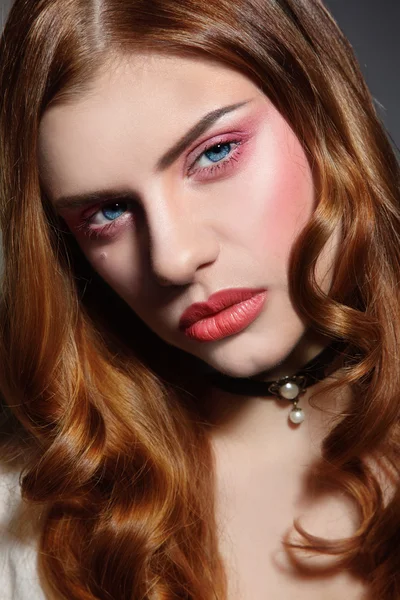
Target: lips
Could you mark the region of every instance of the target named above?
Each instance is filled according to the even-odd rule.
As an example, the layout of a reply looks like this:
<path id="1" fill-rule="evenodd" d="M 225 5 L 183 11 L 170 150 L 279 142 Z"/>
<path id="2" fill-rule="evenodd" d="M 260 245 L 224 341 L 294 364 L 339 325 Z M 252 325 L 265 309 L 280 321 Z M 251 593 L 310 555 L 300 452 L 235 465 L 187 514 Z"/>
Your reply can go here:
<path id="1" fill-rule="evenodd" d="M 185 310 L 180 319 L 179 324 L 179 329 L 184 330 L 190 327 L 195 323 L 200 320 L 215 314 L 229 307 L 247 300 L 260 293 L 265 291 L 265 288 L 232 288 L 219 291 L 210 296 L 207 302 L 194 303 Z"/>

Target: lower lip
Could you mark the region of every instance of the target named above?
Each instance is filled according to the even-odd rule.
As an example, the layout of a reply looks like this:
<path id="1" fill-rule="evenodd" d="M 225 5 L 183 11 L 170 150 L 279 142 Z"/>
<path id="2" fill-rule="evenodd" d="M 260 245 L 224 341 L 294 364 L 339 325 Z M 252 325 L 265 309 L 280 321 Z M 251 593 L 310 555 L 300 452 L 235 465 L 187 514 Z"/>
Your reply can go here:
<path id="1" fill-rule="evenodd" d="M 267 292 L 262 292 L 243 302 L 230 306 L 223 310 L 209 317 L 200 320 L 184 330 L 185 335 L 192 339 L 205 342 L 214 341 L 236 334 L 243 330 L 255 320 L 260 313 L 265 303 Z"/>

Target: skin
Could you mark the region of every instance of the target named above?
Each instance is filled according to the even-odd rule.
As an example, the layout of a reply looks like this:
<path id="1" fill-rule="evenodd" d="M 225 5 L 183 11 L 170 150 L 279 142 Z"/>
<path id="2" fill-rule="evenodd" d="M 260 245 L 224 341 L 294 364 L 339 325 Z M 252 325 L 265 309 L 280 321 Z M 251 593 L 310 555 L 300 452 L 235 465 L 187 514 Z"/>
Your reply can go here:
<path id="1" fill-rule="evenodd" d="M 155 55 L 123 59 L 99 74 L 90 91 L 73 104 L 57 106 L 45 113 L 40 132 L 41 174 L 45 189 L 57 208 L 62 198 L 86 192 L 115 189 L 129 194 L 133 203 L 115 223 L 114 229 L 105 236 L 99 232 L 102 224 L 109 222 L 95 205 L 60 211 L 92 265 L 145 322 L 164 340 L 200 358 L 217 369 L 234 376 L 250 376 L 281 364 L 300 343 L 299 363 L 321 348 L 315 341 L 304 342 L 305 329 L 289 299 L 287 273 L 289 255 L 295 238 L 309 219 L 315 207 L 312 173 L 302 146 L 285 120 L 256 86 L 244 76 L 226 67 L 202 60 Z M 189 339 L 178 327 L 180 315 L 193 302 L 206 301 L 213 292 L 232 287 L 264 288 L 269 291 L 262 314 L 242 332 L 214 342 L 201 342 Z M 242 105 L 221 118 L 162 172 L 155 170 L 160 156 L 206 114 L 221 107 Z M 227 155 L 214 164 L 203 151 L 220 142 L 233 142 L 226 149 Z M 321 278 L 329 271 L 332 252 L 327 252 L 320 262 Z M 90 235 L 82 230 L 82 220 L 96 211 Z M 326 276 L 325 289 L 331 284 Z M 205 170 L 214 165 L 215 172 Z"/>
<path id="2" fill-rule="evenodd" d="M 43 188 L 72 231 L 94 269 L 111 285 L 149 327 L 167 342 L 199 358 L 215 368 L 234 376 L 252 376 L 268 370 L 269 379 L 293 372 L 323 348 L 327 341 L 307 331 L 289 298 L 288 281 L 289 256 L 296 237 L 311 217 L 317 203 L 312 173 L 305 151 L 288 123 L 253 82 L 235 71 L 210 60 L 146 54 L 122 58 L 98 72 L 89 90 L 72 103 L 55 105 L 44 114 L 40 129 L 40 169 Z M 342 573 L 329 582 L 317 576 L 300 588 L 288 562 L 282 557 L 281 540 L 295 516 L 311 503 L 304 491 L 305 471 L 320 454 L 320 443 L 331 426 L 327 415 L 308 406 L 309 390 L 301 401 L 307 420 L 299 429 L 287 426 L 288 403 L 233 395 L 213 389 L 208 400 L 219 415 L 225 414 L 211 437 L 216 459 L 217 518 L 226 535 L 221 537 L 221 551 L 228 565 L 231 600 L 264 597 L 268 588 L 269 598 L 330 599 L 345 593 L 347 598 L 362 598 L 362 586 Z M 262 312 L 244 331 L 220 340 L 206 343 L 188 339 L 178 328 L 180 316 L 191 303 L 205 301 L 213 292 L 232 287 L 263 288 L 269 292 Z M 338 502 L 330 495 L 329 503 L 312 502 L 311 531 L 319 535 L 349 534 L 356 520 L 342 497 Z M 164 169 L 156 169 L 161 156 L 209 112 L 232 106 L 237 107 L 219 118 Z M 339 245 L 339 233 L 329 241 L 317 265 L 318 283 L 327 292 Z M 97 190 L 108 191 L 108 205 L 96 203 L 66 207 L 67 200 Z M 105 232 L 100 228 L 110 223 L 111 191 L 124 195 L 123 212 Z M 217 167 L 204 152 L 219 143 L 229 144 Z M 324 397 L 324 408 L 336 412 L 344 406 L 348 398 Z M 259 562 L 259 548 L 270 560 Z"/>

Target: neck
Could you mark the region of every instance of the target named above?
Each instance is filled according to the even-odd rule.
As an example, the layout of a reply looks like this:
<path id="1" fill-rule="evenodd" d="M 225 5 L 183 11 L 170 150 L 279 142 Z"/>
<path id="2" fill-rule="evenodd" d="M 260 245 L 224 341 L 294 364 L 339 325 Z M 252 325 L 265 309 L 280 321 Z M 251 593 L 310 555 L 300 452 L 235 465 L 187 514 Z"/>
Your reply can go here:
<path id="1" fill-rule="evenodd" d="M 306 334 L 300 341 L 293 351 L 279 364 L 273 368 L 244 379 L 230 377 L 222 382 L 218 372 L 205 402 L 206 409 L 212 423 L 221 425 L 225 422 L 238 418 L 240 414 L 245 415 L 247 411 L 260 410 L 260 417 L 264 420 L 268 418 L 269 423 L 274 422 L 277 414 L 282 420 L 282 409 L 287 410 L 300 402 L 301 408 L 309 412 L 308 401 L 312 391 L 314 395 L 322 385 L 315 383 L 330 374 L 341 365 L 334 359 L 337 352 L 337 343 L 331 346 L 332 340 L 321 336 Z M 304 382 L 305 390 L 296 399 L 295 405 L 291 401 L 281 397 L 277 398 L 273 393 L 269 393 L 271 383 L 284 377 L 291 377 L 300 372 L 306 364 L 307 379 L 301 378 Z M 267 415 L 262 418 L 261 413 Z M 327 360 L 328 364 L 324 367 Z M 300 380 L 295 378 L 296 382 Z"/>
<path id="2" fill-rule="evenodd" d="M 293 375 L 312 359 L 323 351 L 330 344 L 332 340 L 329 338 L 313 332 L 306 332 L 295 347 L 290 354 L 286 357 L 278 364 L 272 368 L 264 371 L 253 376 L 252 378 L 257 380 L 264 381 L 277 380 L 289 375 Z"/>

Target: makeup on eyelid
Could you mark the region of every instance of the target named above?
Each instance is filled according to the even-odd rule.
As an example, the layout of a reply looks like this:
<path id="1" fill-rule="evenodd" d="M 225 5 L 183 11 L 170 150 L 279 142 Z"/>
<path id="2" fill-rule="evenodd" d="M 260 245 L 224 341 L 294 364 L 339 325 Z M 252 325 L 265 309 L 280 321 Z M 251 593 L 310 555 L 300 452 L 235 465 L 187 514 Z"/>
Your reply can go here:
<path id="1" fill-rule="evenodd" d="M 133 212 L 128 212 L 128 210 L 133 210 L 133 207 L 129 207 L 131 203 L 114 201 L 111 203 L 105 203 L 88 217 L 82 216 L 78 219 L 77 224 L 73 227 L 77 232 L 81 232 L 91 238 L 111 238 L 123 227 L 128 223 L 126 221 L 133 222 L 134 218 Z M 119 205 L 120 204 L 126 204 L 126 212 L 105 224 L 101 225 L 92 224 L 92 221 L 99 211 L 105 208 Z"/>

